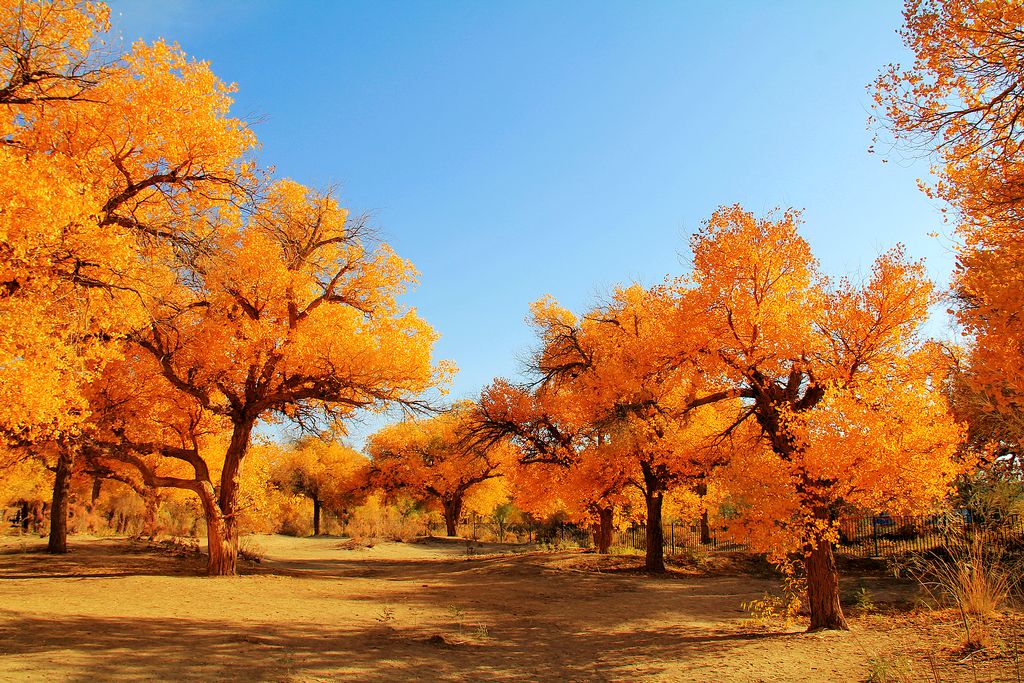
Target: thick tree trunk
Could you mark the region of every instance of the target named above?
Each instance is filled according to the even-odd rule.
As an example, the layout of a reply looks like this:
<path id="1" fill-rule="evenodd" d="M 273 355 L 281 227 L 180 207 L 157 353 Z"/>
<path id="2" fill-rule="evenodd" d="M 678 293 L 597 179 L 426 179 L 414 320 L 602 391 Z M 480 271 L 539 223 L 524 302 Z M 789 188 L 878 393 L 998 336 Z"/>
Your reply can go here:
<path id="1" fill-rule="evenodd" d="M 316 496 L 312 496 L 313 506 L 313 536 L 320 536 L 321 520 L 321 500 Z"/>
<path id="2" fill-rule="evenodd" d="M 664 558 L 664 532 L 662 522 L 662 511 L 664 487 L 664 478 L 660 476 L 658 470 L 645 461 L 641 465 L 644 477 L 644 490 L 647 516 L 646 521 L 646 535 L 645 570 L 652 573 L 665 571 Z"/>
<path id="3" fill-rule="evenodd" d="M 50 520 L 50 530 L 47 551 L 54 554 L 67 553 L 68 502 L 70 490 L 70 481 L 74 460 L 73 454 L 70 450 L 61 448 L 57 463 L 52 500 Z"/>
<path id="4" fill-rule="evenodd" d="M 665 572 L 664 557 L 664 535 L 662 523 L 662 507 L 663 499 L 661 491 L 645 495 L 647 513 L 646 532 L 645 570 L 649 572 Z"/>
<path id="5" fill-rule="evenodd" d="M 103 480 L 102 478 L 97 477 L 93 479 L 90 502 L 90 511 L 94 508 L 101 492 Z"/>
<path id="6" fill-rule="evenodd" d="M 208 550 L 208 576 L 234 576 L 237 572 L 237 538 L 234 525 L 220 515 L 216 515 L 211 519 L 207 519 Z"/>
<path id="7" fill-rule="evenodd" d="M 234 576 L 237 572 L 237 560 L 238 542 L 236 526 L 237 500 L 241 476 L 241 466 L 249 446 L 249 441 L 254 421 L 247 419 L 234 423 L 231 439 L 226 454 L 221 476 L 219 497 L 214 499 L 212 487 L 205 489 L 201 495 L 203 502 L 208 534 L 208 575 L 213 576 Z"/>
<path id="8" fill-rule="evenodd" d="M 610 506 L 599 509 L 599 522 L 596 541 L 596 546 L 599 554 L 608 554 L 613 540 L 613 518 L 614 508 Z"/>
<path id="9" fill-rule="evenodd" d="M 225 516 L 220 509 L 212 486 L 206 481 L 200 495 L 203 506 L 207 530 L 208 550 L 208 576 L 234 576 L 237 572 L 237 541 L 233 521 Z"/>
<path id="10" fill-rule="evenodd" d="M 457 525 L 461 515 L 462 501 L 461 497 L 453 499 L 442 501 L 442 505 L 446 528 L 446 534 L 449 538 L 457 536 Z"/>
<path id="11" fill-rule="evenodd" d="M 831 543 L 821 538 L 815 546 L 806 552 L 804 560 L 807 582 L 808 601 L 810 613 L 810 624 L 809 631 L 828 629 L 833 630 L 849 630 L 841 607 L 840 600 L 838 575 Z"/>

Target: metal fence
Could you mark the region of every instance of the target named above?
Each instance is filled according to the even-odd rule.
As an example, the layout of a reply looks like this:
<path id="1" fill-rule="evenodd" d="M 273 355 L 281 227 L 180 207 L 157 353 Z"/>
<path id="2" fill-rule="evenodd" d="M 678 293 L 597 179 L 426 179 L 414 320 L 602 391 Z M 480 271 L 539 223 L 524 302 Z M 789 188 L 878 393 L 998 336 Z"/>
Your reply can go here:
<path id="1" fill-rule="evenodd" d="M 967 510 L 960 513 L 928 516 L 900 516 L 878 515 L 840 520 L 837 552 L 858 557 L 882 557 L 930 550 L 977 539 L 984 543 L 1011 546 L 1024 545 L 1024 521 L 1019 514 L 983 521 L 978 519 Z"/>
<path id="2" fill-rule="evenodd" d="M 879 515 L 843 518 L 839 520 L 839 541 L 835 548 L 837 553 L 859 557 L 884 557 L 930 550 L 977 539 L 986 544 L 998 544 L 1011 547 L 1024 547 L 1024 517 L 1013 515 L 994 520 L 979 521 L 966 510 L 961 513 L 930 516 L 901 516 Z M 746 550 L 746 544 L 735 540 L 726 533 L 726 527 L 712 525 L 706 540 L 702 543 L 699 523 L 672 522 L 664 526 L 664 548 L 671 554 L 684 549 L 723 550 Z M 646 550 L 646 526 L 638 525 L 616 533 L 616 546 L 640 550 Z"/>
<path id="3" fill-rule="evenodd" d="M 858 557 L 884 557 L 929 550 L 978 539 L 985 543 L 1024 547 L 1024 517 L 1014 515 L 982 522 L 968 511 L 930 516 L 902 516 L 878 515 L 843 518 L 839 520 L 839 540 L 836 546 L 836 553 Z M 525 543 L 555 545 L 571 544 L 586 548 L 594 544 L 591 530 L 567 523 L 543 524 L 538 522 L 508 523 L 503 520 L 480 517 L 463 521 L 461 532 L 474 539 L 510 543 Z M 664 550 L 671 555 L 689 549 L 712 551 L 747 550 L 747 545 L 728 534 L 726 526 L 710 525 L 703 540 L 699 521 L 688 523 L 675 521 L 664 524 Z M 646 551 L 646 528 L 643 524 L 616 531 L 612 546 Z"/>
<path id="4" fill-rule="evenodd" d="M 706 541 L 702 543 L 702 536 L 699 522 L 687 523 L 674 521 L 663 525 L 664 540 L 663 544 L 666 551 L 673 554 L 678 551 L 685 549 L 724 550 L 746 550 L 746 543 L 738 542 L 727 534 L 725 527 L 713 526 L 709 527 Z M 641 524 L 616 532 L 613 545 L 638 550 L 647 550 L 646 526 Z"/>

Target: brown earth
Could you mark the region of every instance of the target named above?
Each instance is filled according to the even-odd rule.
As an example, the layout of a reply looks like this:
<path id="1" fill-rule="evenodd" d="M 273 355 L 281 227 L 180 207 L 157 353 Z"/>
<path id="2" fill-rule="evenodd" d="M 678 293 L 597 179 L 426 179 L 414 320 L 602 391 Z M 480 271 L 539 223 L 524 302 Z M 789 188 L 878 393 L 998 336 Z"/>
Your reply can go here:
<path id="1" fill-rule="evenodd" d="M 350 681 L 853 681 L 886 674 L 889 680 L 935 680 L 958 681 L 1016 680 L 1022 665 L 1013 661 L 1013 646 L 1024 650 L 1024 620 L 1019 612 L 1006 615 L 994 626 L 995 644 L 986 652 L 965 657 L 956 613 L 911 610 L 915 587 L 866 567 L 848 568 L 843 591 L 864 587 L 876 606 L 869 614 L 852 610 L 851 632 L 801 633 L 799 627 L 770 629 L 750 623 L 739 605 L 779 586 L 760 564 L 718 556 L 710 569 L 677 567 L 664 576 L 650 577 L 636 571 L 640 558 L 625 556 L 602 557 L 577 551 L 509 553 L 509 548 L 435 539 L 414 543 L 384 543 L 368 549 L 334 538 L 301 539 L 261 535 L 265 558 L 238 578 L 206 579 L 202 555 L 121 539 L 73 537 L 69 556 L 47 556 L 42 539 L 0 538 L 0 680 L 65 681 L 183 680 Z"/>

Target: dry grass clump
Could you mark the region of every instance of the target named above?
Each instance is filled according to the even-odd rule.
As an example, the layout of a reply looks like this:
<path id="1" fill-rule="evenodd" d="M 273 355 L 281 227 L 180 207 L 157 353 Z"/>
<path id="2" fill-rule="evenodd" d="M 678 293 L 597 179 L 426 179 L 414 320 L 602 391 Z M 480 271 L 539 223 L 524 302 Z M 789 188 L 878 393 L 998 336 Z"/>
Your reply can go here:
<path id="1" fill-rule="evenodd" d="M 913 665 L 903 656 L 882 656 L 871 660 L 867 683 L 909 683 L 915 679 Z"/>
<path id="2" fill-rule="evenodd" d="M 938 604 L 952 604 L 959 610 L 965 634 L 963 646 L 967 650 L 983 649 L 992 645 L 989 623 L 1008 603 L 1021 586 L 1023 564 L 1019 561 L 1008 560 L 1002 546 L 995 544 L 984 544 L 980 538 L 973 538 L 950 546 L 945 553 L 933 553 L 914 564 L 910 569 L 929 596 Z"/>
<path id="3" fill-rule="evenodd" d="M 238 546 L 238 555 L 243 559 L 252 563 L 258 563 L 262 562 L 266 552 L 265 548 L 252 537 L 247 536 L 240 539 Z"/>

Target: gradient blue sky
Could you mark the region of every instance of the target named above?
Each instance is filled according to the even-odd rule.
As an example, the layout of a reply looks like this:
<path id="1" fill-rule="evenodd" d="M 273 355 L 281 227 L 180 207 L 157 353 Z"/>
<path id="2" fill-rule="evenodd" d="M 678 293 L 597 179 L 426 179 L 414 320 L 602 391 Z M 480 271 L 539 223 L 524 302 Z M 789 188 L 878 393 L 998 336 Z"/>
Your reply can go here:
<path id="1" fill-rule="evenodd" d="M 931 275 L 945 284 L 953 264 L 949 239 L 929 237 L 929 232 L 946 233 L 938 207 L 919 192 L 915 179 L 927 173 L 926 162 L 886 163 L 870 153 L 868 85 L 884 64 L 909 60 L 896 34 L 901 18 L 899 2 L 485 2 L 481 1 L 269 2 L 115 0 L 112 4 L 114 29 L 126 42 L 163 37 L 211 64 L 221 79 L 239 84 L 234 113 L 253 121 L 263 145 L 259 158 L 282 175 L 319 187 L 336 185 L 347 207 L 371 212 L 385 239 L 421 270 L 421 286 L 407 299 L 443 334 L 436 353 L 460 365 L 451 396 L 472 397 L 495 376 L 514 376 L 533 339 L 524 319 L 530 302 L 547 293 L 577 311 L 618 282 L 652 283 L 685 270 L 686 237 L 719 205 L 738 202 L 759 213 L 781 205 L 805 209 L 804 234 L 829 274 L 864 274 L 874 256 L 901 240 L 913 256 L 926 257 Z M 353 430 L 357 443 L 376 421 Z"/>

